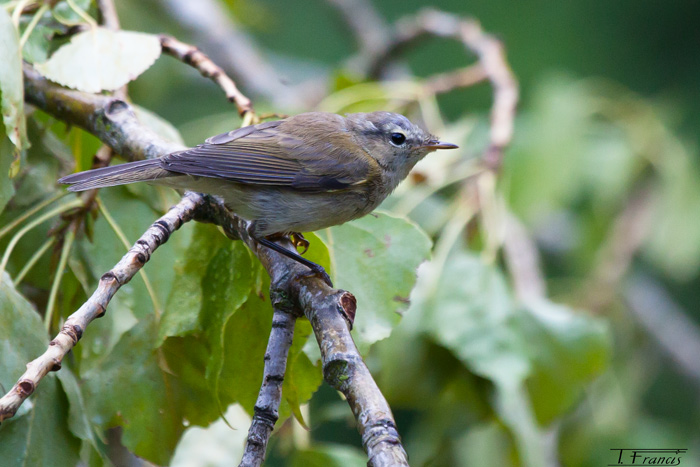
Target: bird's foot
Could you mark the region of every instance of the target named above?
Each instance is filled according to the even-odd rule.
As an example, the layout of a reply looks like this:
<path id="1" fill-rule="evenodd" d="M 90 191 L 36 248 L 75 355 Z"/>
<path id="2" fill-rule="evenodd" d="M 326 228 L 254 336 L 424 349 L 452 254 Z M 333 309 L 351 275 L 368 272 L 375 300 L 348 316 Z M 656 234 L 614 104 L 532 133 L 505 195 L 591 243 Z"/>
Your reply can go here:
<path id="1" fill-rule="evenodd" d="M 308 250 L 310 244 L 308 240 L 305 239 L 302 233 L 298 232 L 290 232 L 289 237 L 290 241 L 293 243 L 299 254 L 304 255 Z M 302 248 L 302 251 L 299 251 L 300 247 Z"/>
<path id="2" fill-rule="evenodd" d="M 317 277 L 324 281 L 330 288 L 333 288 L 333 284 L 331 279 L 329 275 L 328 275 L 323 267 L 314 263 L 314 266 L 306 265 L 309 267 L 309 271 L 300 275 L 303 277 Z"/>

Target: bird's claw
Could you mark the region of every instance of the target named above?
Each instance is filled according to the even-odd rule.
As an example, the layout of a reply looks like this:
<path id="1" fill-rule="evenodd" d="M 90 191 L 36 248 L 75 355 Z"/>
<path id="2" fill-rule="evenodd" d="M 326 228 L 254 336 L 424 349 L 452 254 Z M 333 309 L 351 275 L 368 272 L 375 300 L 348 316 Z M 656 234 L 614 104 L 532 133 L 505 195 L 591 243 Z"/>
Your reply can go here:
<path id="1" fill-rule="evenodd" d="M 308 249 L 310 244 L 308 240 L 305 239 L 302 233 L 296 232 L 292 232 L 289 234 L 289 238 L 297 250 L 301 255 L 305 254 Z M 304 250 L 299 251 L 300 247 Z"/>

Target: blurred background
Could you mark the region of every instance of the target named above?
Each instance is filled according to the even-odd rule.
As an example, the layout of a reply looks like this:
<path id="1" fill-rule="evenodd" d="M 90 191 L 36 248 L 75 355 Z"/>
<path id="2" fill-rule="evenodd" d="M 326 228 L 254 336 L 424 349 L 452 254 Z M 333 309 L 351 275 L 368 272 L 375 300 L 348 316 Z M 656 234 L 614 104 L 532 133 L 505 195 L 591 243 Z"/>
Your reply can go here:
<path id="1" fill-rule="evenodd" d="M 287 2 L 283 0 L 122 0 L 117 4 L 123 29 L 170 34 L 197 46 L 228 70 L 259 112 L 294 113 L 315 109 L 339 112 L 386 109 L 403 112 L 462 150 L 453 156 L 432 155 L 417 167 L 415 176 L 383 205 L 382 210 L 411 218 L 434 240 L 432 261 L 423 265 L 403 318 L 390 336 L 364 349 L 367 362 L 394 411 L 412 465 L 451 466 L 554 465 L 594 467 L 617 463 L 617 448 L 684 448 L 681 465 L 700 465 L 700 185 L 699 173 L 700 117 L 700 6 L 693 1 L 601 0 L 558 2 L 495 0 L 475 2 L 434 1 L 429 6 L 479 21 L 486 32 L 501 39 L 521 92 L 512 140 L 497 176 L 478 164 L 488 145 L 489 115 L 493 92 L 488 82 L 427 96 L 415 87 L 428 77 L 475 63 L 461 44 L 448 38 L 425 38 L 396 56 L 381 85 L 369 81 L 361 70 L 374 41 L 387 41 L 396 23 L 427 5 L 413 0 Z M 215 86 L 177 61 L 164 57 L 128 88 L 134 102 L 173 123 L 189 146 L 241 124 L 237 114 Z M 335 391 L 323 384 L 302 411 L 310 432 L 288 418 L 271 442 L 267 465 L 363 465 L 366 461 L 350 410 Z M 219 421 L 208 427 L 187 430 L 172 465 L 228 465 L 238 462 L 248 417 L 237 404 L 226 413 L 235 433 Z M 343 7 L 375 36 L 356 37 Z"/>

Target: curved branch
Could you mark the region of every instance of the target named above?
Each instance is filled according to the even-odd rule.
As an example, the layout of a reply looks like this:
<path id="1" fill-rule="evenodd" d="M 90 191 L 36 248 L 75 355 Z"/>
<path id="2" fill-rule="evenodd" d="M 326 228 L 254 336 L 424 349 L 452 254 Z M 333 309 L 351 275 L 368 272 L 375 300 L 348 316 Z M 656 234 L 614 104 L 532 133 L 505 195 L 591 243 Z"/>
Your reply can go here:
<path id="1" fill-rule="evenodd" d="M 375 50 L 367 68 L 367 75 L 373 79 L 379 78 L 387 66 L 399 57 L 408 48 L 413 46 L 428 36 L 451 38 L 461 41 L 465 48 L 477 56 L 483 73 L 494 89 L 494 100 L 491 112 L 490 145 L 483 158 L 487 166 L 495 170 L 499 169 L 502 163 L 504 148 L 510 143 L 513 133 L 513 123 L 519 94 L 517 82 L 507 62 L 501 41 L 483 31 L 478 21 L 464 18 L 434 9 L 424 9 L 415 16 L 406 18 L 398 22 L 393 37 Z M 474 69 L 469 72 L 462 71 L 463 75 L 450 76 L 450 80 L 464 79 L 469 84 L 479 82 Z"/>

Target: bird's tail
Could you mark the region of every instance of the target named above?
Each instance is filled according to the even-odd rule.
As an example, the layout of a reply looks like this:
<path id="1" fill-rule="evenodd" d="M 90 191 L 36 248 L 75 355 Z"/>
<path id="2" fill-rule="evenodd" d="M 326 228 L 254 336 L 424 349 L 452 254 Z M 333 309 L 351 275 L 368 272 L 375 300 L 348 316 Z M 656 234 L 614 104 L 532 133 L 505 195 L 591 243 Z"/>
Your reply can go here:
<path id="1" fill-rule="evenodd" d="M 67 189 L 70 191 L 80 191 L 126 184 L 143 181 L 151 181 L 170 176 L 175 174 L 161 168 L 159 159 L 149 159 L 85 171 L 69 175 L 58 180 L 59 183 L 72 185 Z"/>

